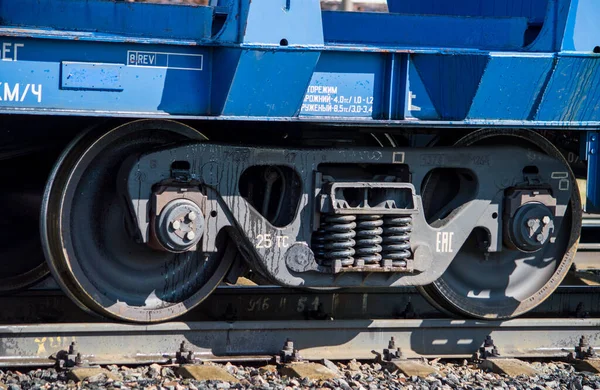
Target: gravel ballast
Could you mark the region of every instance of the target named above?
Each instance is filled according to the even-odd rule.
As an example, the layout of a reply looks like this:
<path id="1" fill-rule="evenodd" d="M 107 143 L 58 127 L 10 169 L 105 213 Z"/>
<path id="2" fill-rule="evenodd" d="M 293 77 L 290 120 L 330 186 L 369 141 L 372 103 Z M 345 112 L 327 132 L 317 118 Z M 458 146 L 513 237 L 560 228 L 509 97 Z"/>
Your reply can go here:
<path id="1" fill-rule="evenodd" d="M 202 381 L 184 378 L 176 374 L 177 366 L 163 366 L 155 364 L 141 367 L 110 366 L 104 367 L 105 371 L 81 381 L 73 380 L 66 370 L 42 369 L 23 371 L 12 370 L 0 371 L 0 388 L 9 390 L 32 389 L 75 389 L 79 388 L 100 389 L 189 390 L 214 389 L 276 389 L 280 390 L 299 389 L 339 389 L 346 390 L 407 389 L 411 390 L 432 389 L 478 389 L 507 390 L 534 389 L 549 390 L 556 389 L 583 390 L 600 389 L 600 376 L 587 372 L 577 372 L 571 365 L 560 362 L 534 362 L 530 365 L 540 373 L 534 376 L 521 376 L 513 378 L 485 371 L 465 362 L 455 363 L 427 362 L 436 368 L 437 373 L 424 377 L 409 377 L 397 372 L 391 372 L 381 365 L 373 362 L 365 363 L 352 361 L 344 363 L 335 363 L 339 377 L 326 380 L 313 380 L 306 378 L 292 378 L 282 375 L 272 366 L 264 367 L 227 364 L 216 364 L 234 377 L 237 381 Z"/>

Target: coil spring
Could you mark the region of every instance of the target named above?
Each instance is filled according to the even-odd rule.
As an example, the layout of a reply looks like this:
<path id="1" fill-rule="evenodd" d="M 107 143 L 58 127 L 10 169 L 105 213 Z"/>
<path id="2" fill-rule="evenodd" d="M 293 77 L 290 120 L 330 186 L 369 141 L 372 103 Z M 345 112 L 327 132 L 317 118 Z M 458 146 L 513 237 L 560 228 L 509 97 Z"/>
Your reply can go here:
<path id="1" fill-rule="evenodd" d="M 357 217 L 356 238 L 356 260 L 363 260 L 365 265 L 377 265 L 381 262 L 382 256 L 381 257 L 382 248 L 381 244 L 383 240 L 381 235 L 383 234 L 383 227 L 384 222 L 381 215 L 361 215 Z"/>
<path id="2" fill-rule="evenodd" d="M 315 256 L 316 260 L 322 261 L 324 258 L 326 252 L 325 247 L 325 236 L 326 232 L 324 228 L 324 224 L 322 224 L 318 230 L 313 234 L 312 239 L 312 243 L 311 247 Z"/>
<path id="3" fill-rule="evenodd" d="M 411 256 L 410 245 L 410 233 L 412 230 L 412 220 L 411 216 L 391 216 L 384 218 L 383 235 L 383 259 L 392 261 L 392 266 L 397 267 L 405 267 L 407 264 L 406 260 Z"/>
<path id="4" fill-rule="evenodd" d="M 329 215 L 325 217 L 324 222 L 316 235 L 315 243 L 316 247 L 315 256 L 321 259 L 323 265 L 330 266 L 335 260 L 340 260 L 342 266 L 349 266 L 354 263 L 355 245 L 354 238 L 356 234 L 355 230 L 356 226 L 356 216 L 352 215 Z"/>

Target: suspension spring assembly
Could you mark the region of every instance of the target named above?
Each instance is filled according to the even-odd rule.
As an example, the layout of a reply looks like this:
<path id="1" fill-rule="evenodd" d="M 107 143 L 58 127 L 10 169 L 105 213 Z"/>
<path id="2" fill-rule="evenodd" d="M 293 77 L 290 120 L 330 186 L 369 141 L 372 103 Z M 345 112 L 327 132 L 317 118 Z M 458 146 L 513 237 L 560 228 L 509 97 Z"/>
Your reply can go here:
<path id="1" fill-rule="evenodd" d="M 357 215 L 356 240 L 356 257 L 355 265 L 361 265 L 361 263 L 368 267 L 379 266 L 382 258 L 381 254 L 382 250 L 382 239 L 383 227 L 384 222 L 381 215 Z"/>
<path id="2" fill-rule="evenodd" d="M 321 225 L 321 227 L 315 236 L 313 243 L 313 249 L 317 258 L 320 259 L 322 265 L 329 266 L 338 259 L 342 266 L 349 266 L 354 264 L 355 244 L 354 238 L 356 234 L 355 230 L 356 226 L 356 216 L 352 215 L 327 215 Z"/>
<path id="3" fill-rule="evenodd" d="M 382 254 L 384 261 L 391 260 L 392 266 L 395 267 L 407 267 L 407 259 L 411 256 L 410 243 L 410 234 L 412 230 L 412 216 L 390 216 L 383 219 L 383 249 Z"/>
<path id="4" fill-rule="evenodd" d="M 346 267 L 355 266 L 360 268 L 393 267 L 408 268 L 408 259 L 412 256 L 410 244 L 410 234 L 412 230 L 412 217 L 405 215 L 391 215 L 387 216 L 377 215 L 324 215 L 319 229 L 313 234 L 312 249 L 319 264 L 324 266 L 331 267 L 339 260 L 338 266 Z"/>

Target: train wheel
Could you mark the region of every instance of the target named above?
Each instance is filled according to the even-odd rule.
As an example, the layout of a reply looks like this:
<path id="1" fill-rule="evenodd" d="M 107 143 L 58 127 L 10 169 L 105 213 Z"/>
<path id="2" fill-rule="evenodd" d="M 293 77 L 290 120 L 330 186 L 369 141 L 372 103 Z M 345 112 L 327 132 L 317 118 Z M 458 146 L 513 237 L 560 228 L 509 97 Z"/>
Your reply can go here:
<path id="1" fill-rule="evenodd" d="M 152 249 L 145 244 L 137 243 L 129 232 L 127 209 L 117 190 L 117 176 L 121 163 L 129 156 L 168 144 L 190 141 L 204 141 L 205 137 L 191 128 L 178 122 L 159 120 L 139 120 L 124 124 L 107 132 L 91 131 L 80 136 L 66 149 L 56 165 L 46 186 L 41 212 L 41 232 L 45 255 L 51 272 L 66 293 L 83 309 L 113 319 L 144 323 L 165 321 L 182 315 L 203 301 L 223 279 L 235 257 L 227 244 L 227 236 L 220 236 L 220 250 L 214 253 L 188 252 L 176 254 Z"/>
<path id="2" fill-rule="evenodd" d="M 567 273 L 576 253 L 582 218 L 581 202 L 574 175 L 561 153 L 547 140 L 535 132 L 524 130 L 495 130 L 483 129 L 474 132 L 459 140 L 455 145 L 460 146 L 489 145 L 520 145 L 540 151 L 562 162 L 570 175 L 572 193 L 566 213 L 554 244 L 545 246 L 537 252 L 527 253 L 505 247 L 501 252 L 484 254 L 478 245 L 477 235 L 475 231 L 460 250 L 445 273 L 433 283 L 419 288 L 425 297 L 438 308 L 455 315 L 484 319 L 507 319 L 516 317 L 530 311 L 546 299 L 559 285 Z M 421 190 L 425 209 L 444 196 L 442 192 L 451 185 L 444 185 L 445 178 L 441 177 L 427 182 Z"/>

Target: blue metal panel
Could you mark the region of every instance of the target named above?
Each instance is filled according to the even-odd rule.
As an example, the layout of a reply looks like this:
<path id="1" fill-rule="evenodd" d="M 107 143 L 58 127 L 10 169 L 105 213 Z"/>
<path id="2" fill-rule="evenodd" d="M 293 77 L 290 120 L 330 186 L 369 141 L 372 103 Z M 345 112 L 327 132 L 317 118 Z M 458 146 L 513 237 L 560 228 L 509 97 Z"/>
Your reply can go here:
<path id="1" fill-rule="evenodd" d="M 0 61 L 0 106 L 16 108 L 37 108 L 78 111 L 147 112 L 196 115 L 208 114 L 210 97 L 211 50 L 199 47 L 168 47 L 147 45 L 14 39 L 9 42 L 0 40 L 0 47 L 10 47 L 17 56 L 10 61 Z M 178 56 L 204 57 L 203 69 L 193 68 L 185 70 L 168 66 L 132 66 L 127 64 L 130 53 L 143 51 L 147 53 L 165 53 Z M 67 57 L 78 61 L 63 61 Z"/>
<path id="2" fill-rule="evenodd" d="M 243 36 L 240 41 L 246 43 L 255 43 L 287 46 L 288 45 L 323 45 L 323 38 L 320 5 L 320 0 L 261 0 L 241 2 L 243 11 L 241 20 L 246 22 L 244 26 L 240 31 Z"/>
<path id="3" fill-rule="evenodd" d="M 212 78 L 211 114 L 218 115 L 223 112 L 223 108 L 227 99 L 235 73 L 242 51 L 236 48 L 220 48 L 218 49 L 214 49 L 213 55 L 214 63 L 219 65 L 213 67 Z"/>
<path id="4" fill-rule="evenodd" d="M 290 117 L 296 115 L 302 101 L 303 92 L 307 89 L 312 74 L 319 57 L 320 52 L 283 51 L 263 50 L 244 50 L 242 52 L 225 101 L 221 115 Z"/>
<path id="5" fill-rule="evenodd" d="M 362 117 L 369 118 L 381 116 L 382 106 L 381 96 L 382 86 L 382 79 L 384 68 L 384 57 L 378 54 L 361 54 L 324 52 L 321 57 L 304 96 L 300 116 L 321 116 Z"/>
<path id="6" fill-rule="evenodd" d="M 448 120 L 461 120 L 466 118 L 478 88 L 482 76 L 489 61 L 489 55 L 445 55 L 441 54 L 437 55 L 416 54 L 412 56 L 412 61 L 435 108 L 442 118 Z"/>
<path id="7" fill-rule="evenodd" d="M 560 56 L 558 60 L 543 97 L 535 119 L 546 121 L 594 121 L 600 119 L 600 80 L 600 57 Z"/>
<path id="8" fill-rule="evenodd" d="M 546 6 L 542 0 L 436 1 L 432 0 L 392 2 L 392 8 L 399 6 L 406 12 L 427 12 L 431 15 L 407 15 L 321 12 L 318 0 L 212 0 L 213 7 L 193 7 L 115 2 L 100 0 L 0 0 L 0 58 L 0 108 L 44 112 L 164 115 L 195 116 L 226 116 L 230 118 L 302 118 L 343 121 L 348 118 L 386 123 L 434 126 L 440 124 L 591 127 L 600 124 L 600 109 L 598 56 L 590 51 L 600 26 L 592 22 L 600 11 L 597 0 L 549 0 L 543 28 L 535 43 L 523 49 L 527 21 L 537 23 Z"/>
<path id="9" fill-rule="evenodd" d="M 410 90 L 408 87 L 408 54 L 403 54 L 391 53 L 387 58 L 384 77 L 385 82 L 382 109 L 382 115 L 375 118 L 388 119 L 400 118 L 404 119 L 406 112 L 406 103 L 410 98 Z"/>
<path id="10" fill-rule="evenodd" d="M 468 117 L 474 119 L 486 119 L 527 120 L 533 115 L 554 64 L 553 56 L 512 56 L 492 54 L 478 87 Z"/>
<path id="11" fill-rule="evenodd" d="M 437 111 L 417 70 L 412 61 L 409 61 L 408 68 L 408 80 L 407 97 L 405 111 L 405 117 L 410 118 L 414 118 L 424 120 L 440 120 L 440 115 Z"/>
<path id="12" fill-rule="evenodd" d="M 61 79 L 61 89 L 89 90 L 108 91 L 122 91 L 123 88 L 121 80 L 121 76 L 124 66 L 115 64 L 92 63 L 72 62 L 62 62 L 60 75 Z"/>
<path id="13" fill-rule="evenodd" d="M 600 2 L 597 0 L 578 0 L 571 2 L 565 28 L 565 32 L 563 37 L 562 50 L 567 51 L 585 51 L 592 52 L 600 43 L 598 39 L 600 36 L 600 23 L 598 23 L 598 18 L 600 14 Z"/>
<path id="14" fill-rule="evenodd" d="M 528 21 L 524 18 L 485 18 L 446 16 L 412 15 L 405 15 L 378 13 L 372 13 L 336 12 L 323 12 L 323 29 L 326 43 L 354 43 L 358 42 L 368 44 L 392 45 L 416 48 L 423 47 L 450 48 L 465 47 L 493 50 L 521 49 L 524 45 L 524 36 Z"/>
<path id="15" fill-rule="evenodd" d="M 543 22 L 546 12 L 548 0 L 388 0 L 388 7 L 390 12 L 398 13 L 444 15 L 467 16 L 510 17 L 526 17 L 532 23 L 539 23 Z"/>
<path id="16" fill-rule="evenodd" d="M 0 5 L 0 25 L 84 31 L 152 37 L 203 40 L 211 38 L 211 30 L 213 11 L 212 7 L 196 6 L 182 6 L 174 7 L 162 4 L 139 3 L 134 6 L 130 3 L 119 1 L 51 0 L 52 1 L 29 0 L 1 0 Z"/>

